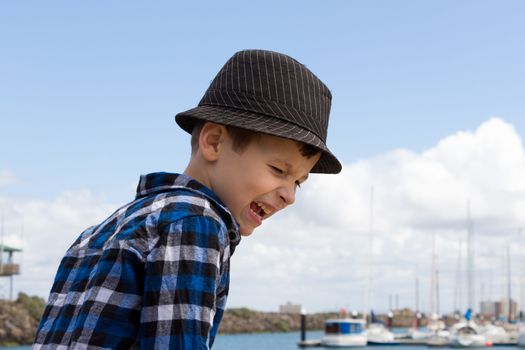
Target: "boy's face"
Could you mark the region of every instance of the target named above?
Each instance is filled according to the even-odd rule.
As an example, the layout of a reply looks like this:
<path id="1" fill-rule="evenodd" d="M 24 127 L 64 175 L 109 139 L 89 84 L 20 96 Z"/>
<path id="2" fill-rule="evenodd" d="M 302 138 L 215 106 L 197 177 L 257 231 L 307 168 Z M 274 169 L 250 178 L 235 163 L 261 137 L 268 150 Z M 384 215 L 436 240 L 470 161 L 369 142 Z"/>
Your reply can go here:
<path id="1" fill-rule="evenodd" d="M 224 202 L 239 223 L 241 235 L 247 236 L 266 219 L 278 211 L 294 203 L 297 187 L 306 180 L 310 171 L 319 159 L 321 154 L 308 158 L 301 154 L 297 143 L 293 140 L 262 134 L 250 142 L 241 152 L 237 152 L 232 149 L 232 139 L 227 135 L 221 148 L 220 155 L 210 175 L 211 187 Z"/>

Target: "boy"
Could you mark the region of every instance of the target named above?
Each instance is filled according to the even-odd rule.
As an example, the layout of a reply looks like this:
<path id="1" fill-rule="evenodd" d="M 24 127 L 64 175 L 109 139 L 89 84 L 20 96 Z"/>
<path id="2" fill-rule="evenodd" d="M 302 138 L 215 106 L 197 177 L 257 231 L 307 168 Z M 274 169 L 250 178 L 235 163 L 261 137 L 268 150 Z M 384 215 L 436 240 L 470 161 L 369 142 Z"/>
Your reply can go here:
<path id="1" fill-rule="evenodd" d="M 342 166 L 325 145 L 331 97 L 329 89 L 304 66 L 286 55 L 262 50 L 247 50 L 236 53 L 219 72 L 197 107 L 177 115 L 176 122 L 186 131 L 192 134 L 192 152 L 190 162 L 183 174 L 154 173 L 141 177 L 135 200 L 119 209 L 102 223 L 83 232 L 62 260 L 43 316 L 36 335 L 34 349 L 77 348 L 92 349 L 210 349 L 224 312 L 229 283 L 229 262 L 241 235 L 247 236 L 267 218 L 294 202 L 296 188 L 307 179 L 309 173 L 338 173 Z"/>

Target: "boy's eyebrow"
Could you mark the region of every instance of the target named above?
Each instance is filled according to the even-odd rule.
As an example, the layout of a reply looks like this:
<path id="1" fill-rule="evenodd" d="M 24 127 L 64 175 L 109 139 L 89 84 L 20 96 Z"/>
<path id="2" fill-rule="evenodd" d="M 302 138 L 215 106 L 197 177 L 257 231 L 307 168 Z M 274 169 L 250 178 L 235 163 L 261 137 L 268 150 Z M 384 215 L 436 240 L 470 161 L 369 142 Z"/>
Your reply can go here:
<path id="1" fill-rule="evenodd" d="M 289 171 L 293 170 L 293 165 L 286 161 L 283 161 L 284 164 L 287 170 L 287 172 L 291 172 Z M 307 174 L 299 178 L 300 182 L 301 180 L 301 183 L 306 181 L 308 179 L 309 175 L 310 174 Z"/>

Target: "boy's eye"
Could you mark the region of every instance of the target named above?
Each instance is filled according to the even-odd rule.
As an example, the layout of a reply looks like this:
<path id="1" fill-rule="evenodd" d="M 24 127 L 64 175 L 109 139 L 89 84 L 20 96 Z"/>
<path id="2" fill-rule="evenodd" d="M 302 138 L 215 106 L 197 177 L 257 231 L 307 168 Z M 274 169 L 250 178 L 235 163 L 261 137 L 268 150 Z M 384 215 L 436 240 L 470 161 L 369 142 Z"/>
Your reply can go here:
<path id="1" fill-rule="evenodd" d="M 301 183 L 298 181 L 295 182 L 297 188 L 301 188 Z"/>
<path id="2" fill-rule="evenodd" d="M 277 173 L 280 174 L 284 174 L 284 171 L 281 169 L 277 167 L 273 166 L 270 165 L 271 169 Z"/>

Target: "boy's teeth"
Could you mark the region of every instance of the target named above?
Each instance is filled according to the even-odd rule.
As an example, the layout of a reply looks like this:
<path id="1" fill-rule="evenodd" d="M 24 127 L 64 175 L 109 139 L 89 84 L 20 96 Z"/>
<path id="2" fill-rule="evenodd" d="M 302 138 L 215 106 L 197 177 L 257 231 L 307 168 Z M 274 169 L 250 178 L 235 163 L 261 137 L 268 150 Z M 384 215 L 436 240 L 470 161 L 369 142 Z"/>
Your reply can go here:
<path id="1" fill-rule="evenodd" d="M 272 212 L 271 208 L 268 207 L 262 203 L 258 202 L 257 201 L 257 205 L 263 210 L 266 215 L 272 214 L 270 213 Z"/>

